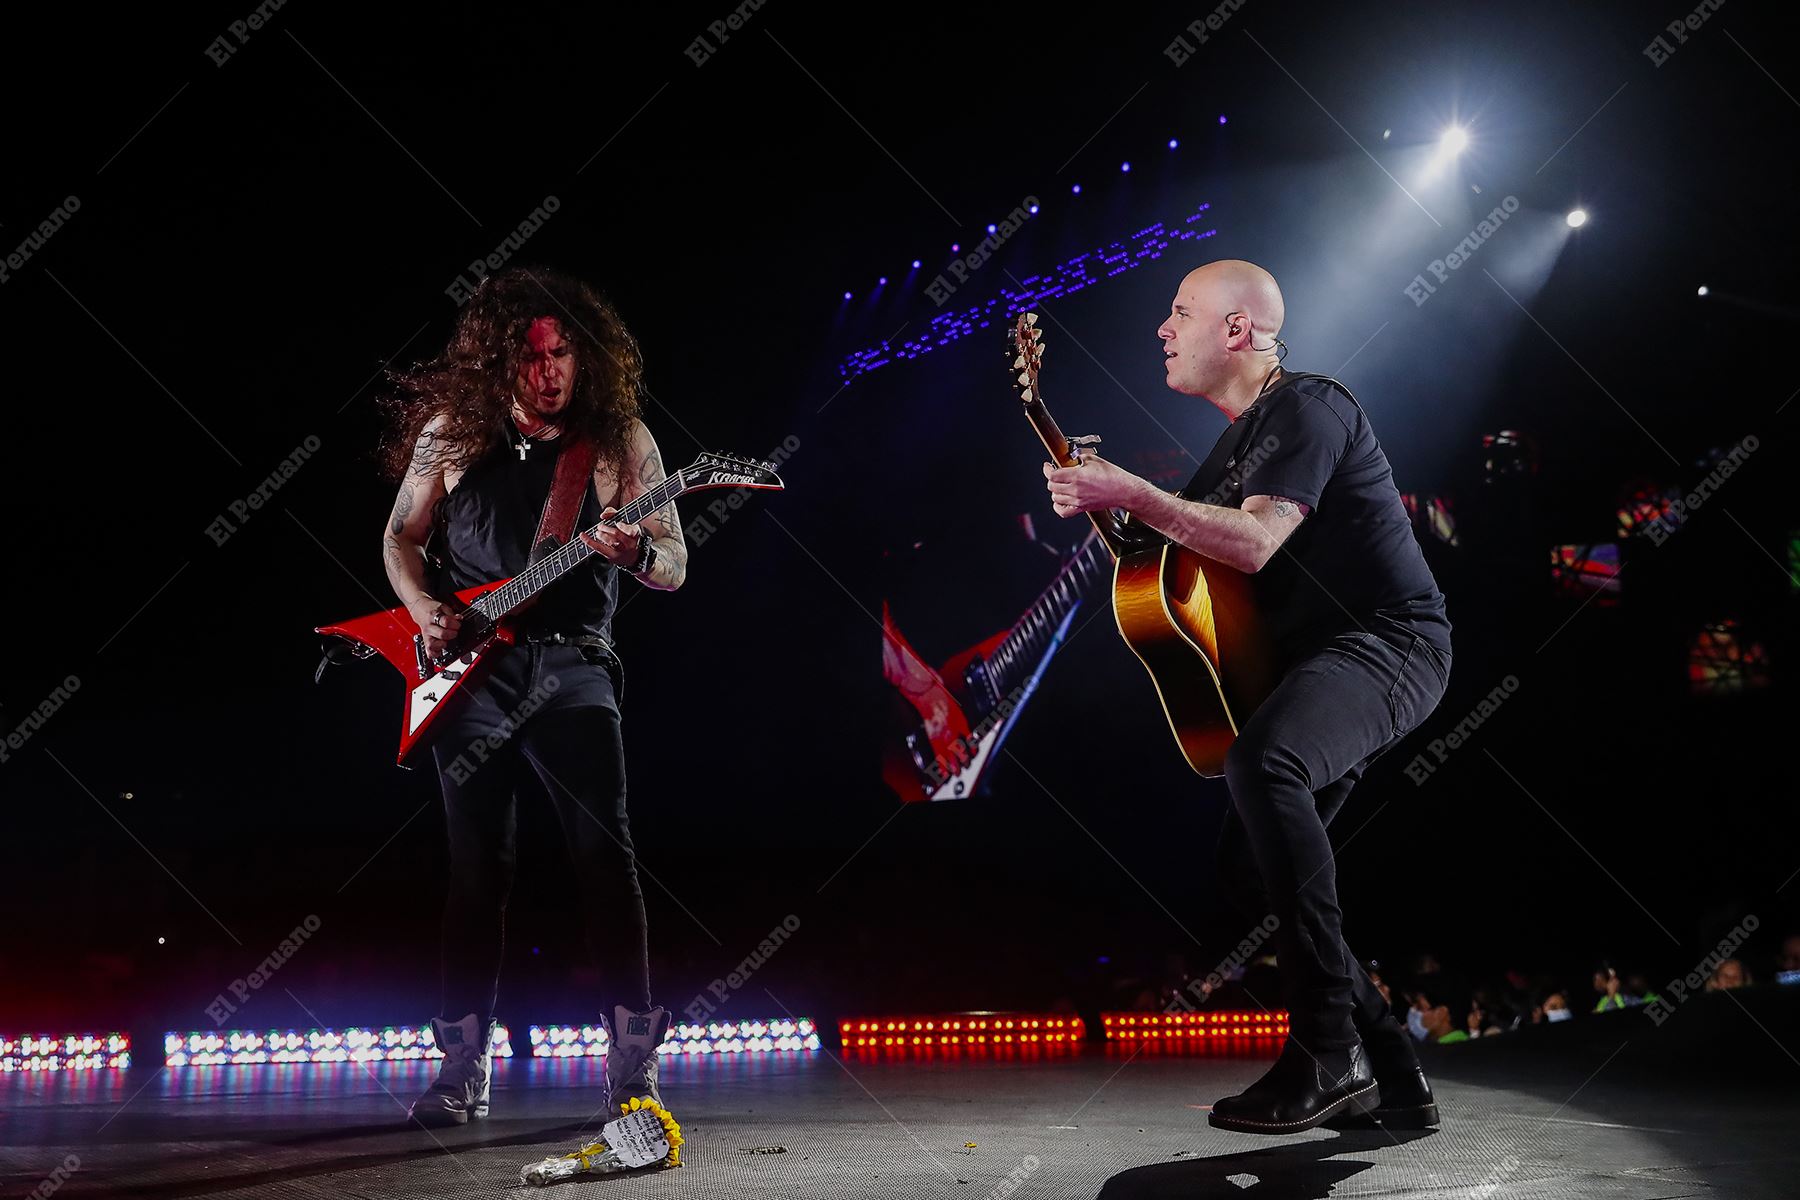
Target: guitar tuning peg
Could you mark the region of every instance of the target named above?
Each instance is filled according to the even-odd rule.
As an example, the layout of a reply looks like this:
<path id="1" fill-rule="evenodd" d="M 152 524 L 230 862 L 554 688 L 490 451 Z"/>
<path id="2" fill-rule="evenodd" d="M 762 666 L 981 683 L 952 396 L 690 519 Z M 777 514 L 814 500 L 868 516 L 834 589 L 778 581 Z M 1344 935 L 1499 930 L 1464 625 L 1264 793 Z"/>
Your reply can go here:
<path id="1" fill-rule="evenodd" d="M 1012 363 L 1013 369 L 1023 369 L 1027 364 L 1027 360 L 1023 354 L 1018 354 Z"/>
<path id="2" fill-rule="evenodd" d="M 1026 387 L 1021 390 L 1021 399 L 1028 404 L 1034 400 L 1033 388 Z"/>
<path id="3" fill-rule="evenodd" d="M 1030 380 L 1030 376 L 1028 372 L 1022 371 L 1017 377 L 1017 382 L 1022 386 L 1029 386 Z"/>
<path id="4" fill-rule="evenodd" d="M 1024 314 L 1024 319 L 1027 325 L 1034 326 L 1037 324 L 1037 314 L 1033 312 L 1028 312 Z"/>

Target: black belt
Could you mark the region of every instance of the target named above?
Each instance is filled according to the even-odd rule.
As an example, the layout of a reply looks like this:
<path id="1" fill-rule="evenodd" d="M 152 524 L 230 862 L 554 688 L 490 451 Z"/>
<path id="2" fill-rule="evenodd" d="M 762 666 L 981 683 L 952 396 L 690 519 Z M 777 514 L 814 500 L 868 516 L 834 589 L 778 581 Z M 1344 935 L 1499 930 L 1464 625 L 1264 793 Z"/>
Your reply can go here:
<path id="1" fill-rule="evenodd" d="M 600 648 L 611 655 L 613 647 L 598 635 L 584 634 L 568 634 L 558 631 L 530 631 L 524 635 L 523 640 L 529 644 L 569 645 L 586 647 L 590 646 Z"/>

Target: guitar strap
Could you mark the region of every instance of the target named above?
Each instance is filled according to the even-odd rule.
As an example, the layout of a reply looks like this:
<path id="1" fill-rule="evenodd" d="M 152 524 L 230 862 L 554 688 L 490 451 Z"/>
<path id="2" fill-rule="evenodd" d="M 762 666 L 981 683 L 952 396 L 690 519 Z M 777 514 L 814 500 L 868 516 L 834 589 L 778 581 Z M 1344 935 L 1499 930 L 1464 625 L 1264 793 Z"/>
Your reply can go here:
<path id="1" fill-rule="evenodd" d="M 574 534 L 588 480 L 592 477 L 598 460 L 598 445 L 583 437 L 579 437 L 573 443 L 564 446 L 558 456 L 551 485 L 532 544 L 529 560 L 534 563 L 566 544 Z"/>
<path id="2" fill-rule="evenodd" d="M 1228 473 L 1244 460 L 1255 443 L 1269 410 L 1261 401 L 1266 397 L 1259 397 L 1257 402 L 1248 410 L 1249 420 L 1244 422 L 1244 429 L 1237 437 L 1223 470 Z M 1331 376 L 1320 373 L 1302 372 L 1286 373 L 1278 386 L 1268 396 L 1276 395 L 1290 384 L 1305 380 L 1320 380 L 1337 389 L 1360 410 L 1360 402 L 1342 382 Z M 1183 498 L 1193 499 L 1200 495 L 1204 489 L 1217 487 L 1223 478 L 1203 479 L 1201 472 L 1206 467 L 1203 463 L 1185 488 L 1175 494 Z"/>

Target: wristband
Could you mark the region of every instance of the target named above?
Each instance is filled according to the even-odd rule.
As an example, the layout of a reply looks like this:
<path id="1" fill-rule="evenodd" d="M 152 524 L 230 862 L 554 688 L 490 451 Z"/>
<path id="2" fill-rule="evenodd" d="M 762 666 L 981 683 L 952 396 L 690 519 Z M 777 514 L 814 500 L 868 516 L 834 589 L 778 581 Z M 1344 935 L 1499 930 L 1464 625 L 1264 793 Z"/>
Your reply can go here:
<path id="1" fill-rule="evenodd" d="M 628 572 L 637 575 L 645 573 L 653 567 L 655 558 L 654 540 L 651 534 L 646 531 L 639 531 L 639 553 L 632 566 L 626 568 Z"/>

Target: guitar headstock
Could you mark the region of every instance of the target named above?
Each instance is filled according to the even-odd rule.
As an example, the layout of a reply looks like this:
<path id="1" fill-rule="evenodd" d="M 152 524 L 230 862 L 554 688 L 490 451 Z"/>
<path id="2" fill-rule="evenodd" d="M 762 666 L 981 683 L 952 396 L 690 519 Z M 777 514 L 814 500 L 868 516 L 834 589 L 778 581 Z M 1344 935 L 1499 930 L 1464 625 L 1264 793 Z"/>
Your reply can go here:
<path id="1" fill-rule="evenodd" d="M 724 487 L 781 490 L 785 487 L 773 463 L 722 453 L 702 452 L 693 463 L 679 473 L 682 490 L 689 491 Z"/>
<path id="2" fill-rule="evenodd" d="M 1020 314 L 1010 334 L 1012 345 L 1008 351 L 1015 372 L 1014 385 L 1020 392 L 1022 402 L 1029 404 L 1040 399 L 1038 388 L 1038 376 L 1044 352 L 1042 331 L 1037 326 L 1037 313 L 1028 311 Z"/>

